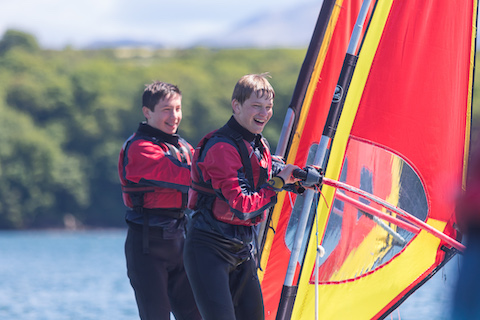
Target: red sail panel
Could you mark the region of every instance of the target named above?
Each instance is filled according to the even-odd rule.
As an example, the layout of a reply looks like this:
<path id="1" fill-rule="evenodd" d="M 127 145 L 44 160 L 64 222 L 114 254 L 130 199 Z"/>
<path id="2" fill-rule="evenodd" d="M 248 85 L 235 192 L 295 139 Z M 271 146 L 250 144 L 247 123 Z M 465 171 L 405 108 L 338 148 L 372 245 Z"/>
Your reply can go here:
<path id="1" fill-rule="evenodd" d="M 352 130 L 351 135 L 387 148 L 400 155 L 414 167 L 426 187 L 426 193 L 429 206 L 428 217 L 446 221 L 450 220 L 454 209 L 454 195 L 462 181 L 466 129 L 470 105 L 469 87 L 470 85 L 472 53 L 471 46 L 472 41 L 473 1 L 426 0 L 394 1 L 394 2 L 374 59 Z"/>
<path id="2" fill-rule="evenodd" d="M 332 40 L 327 44 L 328 48 L 320 75 L 316 78 L 311 80 L 309 87 L 311 102 L 303 105 L 302 116 L 300 120 L 301 124 L 297 127 L 287 160 L 288 163 L 294 163 L 300 166 L 306 165 L 307 159 L 311 146 L 319 143 L 332 99 L 333 93 L 340 73 L 350 37 L 362 2 L 361 0 L 344 0 L 337 2 L 335 10 L 339 10 L 337 23 L 332 30 L 333 34 L 324 36 Z M 292 211 L 292 203 L 296 201 L 293 194 L 291 200 L 288 196 L 279 198 L 279 202 L 275 209 L 274 215 L 277 214 L 276 221 L 273 226 L 275 232 L 270 241 L 266 246 L 269 252 L 263 252 L 264 256 L 268 254 L 268 258 L 264 270 L 262 282 L 262 289 L 264 298 L 266 319 L 275 319 L 280 299 L 281 292 L 286 273 L 291 252 L 286 242 L 287 232 Z"/>

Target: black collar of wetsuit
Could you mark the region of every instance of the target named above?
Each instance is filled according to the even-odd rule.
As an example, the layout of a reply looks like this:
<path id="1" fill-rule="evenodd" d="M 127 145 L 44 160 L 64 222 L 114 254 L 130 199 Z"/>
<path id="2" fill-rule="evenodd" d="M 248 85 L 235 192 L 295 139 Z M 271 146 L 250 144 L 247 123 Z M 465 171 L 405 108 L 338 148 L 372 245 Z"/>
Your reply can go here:
<path id="1" fill-rule="evenodd" d="M 159 141 L 163 141 L 178 147 L 179 145 L 178 141 L 180 136 L 177 134 L 168 134 L 147 124 L 146 122 L 141 122 L 136 132 L 142 135 L 147 135 L 154 138 L 158 139 Z"/>
<path id="2" fill-rule="evenodd" d="M 240 125 L 233 116 L 232 116 L 227 123 L 228 126 L 242 135 L 243 139 L 258 147 L 262 146 L 261 145 L 261 142 L 260 142 L 263 136 L 260 134 L 254 134 L 249 131 Z"/>

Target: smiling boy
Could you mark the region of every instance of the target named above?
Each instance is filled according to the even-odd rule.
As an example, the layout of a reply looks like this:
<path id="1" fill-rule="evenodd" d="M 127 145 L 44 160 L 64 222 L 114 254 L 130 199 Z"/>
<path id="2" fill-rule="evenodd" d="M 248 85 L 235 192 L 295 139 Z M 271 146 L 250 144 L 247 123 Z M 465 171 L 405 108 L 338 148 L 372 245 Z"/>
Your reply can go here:
<path id="1" fill-rule="evenodd" d="M 193 147 L 176 133 L 182 118 L 181 93 L 177 86 L 157 81 L 147 86 L 142 97 L 143 102 L 142 111 L 146 121 L 141 123 L 136 131 L 125 143 L 120 153 L 118 167 L 125 205 L 129 208 L 126 213 L 126 220 L 129 227 L 125 245 L 128 277 L 134 290 L 138 308 L 141 319 L 168 320 L 172 311 L 177 320 L 199 320 L 200 316 L 183 266 L 184 227 L 186 223 L 185 213 L 188 191 L 190 184 L 190 172 Z"/>
<path id="2" fill-rule="evenodd" d="M 208 320 L 221 319 L 251 320 L 264 319 L 264 311 L 262 294 L 256 270 L 257 266 L 252 253 L 254 248 L 258 224 L 265 219 L 265 211 L 277 202 L 277 194 L 284 185 L 296 182 L 291 172 L 298 167 L 291 164 L 287 165 L 271 156 L 268 143 L 261 134 L 265 126 L 273 115 L 274 90 L 266 78 L 266 74 L 252 74 L 241 77 L 234 89 L 231 102 L 233 114 L 226 125 L 204 137 L 197 147 L 192 166 L 192 187 L 189 192 L 189 208 L 195 211 L 188 229 L 184 253 L 185 266 L 199 310 L 203 318 Z"/>

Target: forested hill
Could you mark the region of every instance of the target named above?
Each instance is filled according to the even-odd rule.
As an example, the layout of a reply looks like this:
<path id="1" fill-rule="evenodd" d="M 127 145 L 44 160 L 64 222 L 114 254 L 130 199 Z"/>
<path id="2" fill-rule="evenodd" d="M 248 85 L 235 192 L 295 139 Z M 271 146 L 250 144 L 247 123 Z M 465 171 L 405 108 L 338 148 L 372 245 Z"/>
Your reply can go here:
<path id="1" fill-rule="evenodd" d="M 141 98 L 145 85 L 155 80 L 161 80 L 177 84 L 183 92 L 183 118 L 179 133 L 195 146 L 204 134 L 224 124 L 231 115 L 230 98 L 236 81 L 244 74 L 270 71 L 272 84 L 276 91 L 274 116 L 264 132 L 271 144 L 275 148 L 287 108 L 307 49 L 250 50 L 212 50 L 204 48 L 181 50 L 118 49 L 82 51 L 66 48 L 60 51 L 42 50 L 33 36 L 14 30 L 8 30 L 0 41 L 0 228 L 64 227 L 64 220 L 71 223 L 74 217 L 85 226 L 124 226 L 124 212 L 117 171 L 118 154 L 123 143 L 136 129 L 140 121 L 144 120 L 141 111 Z"/>
<path id="2" fill-rule="evenodd" d="M 221 126 L 231 115 L 230 99 L 234 85 L 240 76 L 249 73 L 270 72 L 276 93 L 274 115 L 264 132 L 274 150 L 305 54 L 307 49 L 246 49 L 216 50 L 205 48 L 194 48 L 186 50 L 155 50 L 138 48 L 83 51 L 66 48 L 59 51 L 43 50 L 32 35 L 10 29 L 3 36 L 0 45 L 0 229 L 44 228 L 82 225 L 86 227 L 124 227 L 124 210 L 117 173 L 118 154 L 123 143 L 135 130 L 139 122 L 143 120 L 141 109 L 141 95 L 145 85 L 155 80 L 161 80 L 177 84 L 183 92 L 183 117 L 180 134 L 194 145 L 208 132 Z"/>

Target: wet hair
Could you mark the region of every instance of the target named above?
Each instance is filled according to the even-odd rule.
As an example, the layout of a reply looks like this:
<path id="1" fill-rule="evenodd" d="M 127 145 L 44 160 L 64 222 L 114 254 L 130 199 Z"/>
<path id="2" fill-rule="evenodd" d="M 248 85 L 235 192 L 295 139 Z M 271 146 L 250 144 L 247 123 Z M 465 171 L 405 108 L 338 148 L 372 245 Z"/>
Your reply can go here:
<path id="1" fill-rule="evenodd" d="M 249 98 L 254 91 L 258 98 L 264 97 L 273 99 L 275 95 L 274 89 L 266 78 L 271 76 L 267 73 L 263 73 L 261 74 L 249 74 L 242 77 L 238 81 L 233 91 L 232 97 L 232 101 L 235 100 L 242 104 Z"/>
<path id="2" fill-rule="evenodd" d="M 153 111 L 158 102 L 163 99 L 174 94 L 177 94 L 181 96 L 181 92 L 177 86 L 172 84 L 159 81 L 156 81 L 147 85 L 143 93 L 142 100 L 142 105 L 148 108 Z"/>

